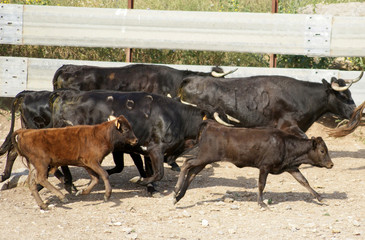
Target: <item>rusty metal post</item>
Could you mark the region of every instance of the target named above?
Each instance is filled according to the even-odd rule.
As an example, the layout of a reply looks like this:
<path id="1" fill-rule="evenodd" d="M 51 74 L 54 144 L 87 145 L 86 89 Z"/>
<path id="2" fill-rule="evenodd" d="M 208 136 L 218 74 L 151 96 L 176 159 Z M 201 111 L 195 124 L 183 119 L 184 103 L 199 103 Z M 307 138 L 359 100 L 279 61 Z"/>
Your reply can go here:
<path id="1" fill-rule="evenodd" d="M 128 9 L 133 9 L 134 7 L 134 0 L 128 0 Z"/>
<path id="2" fill-rule="evenodd" d="M 133 53 L 133 49 L 129 48 L 127 48 L 125 49 L 126 57 L 126 62 L 132 62 Z M 134 0 L 128 0 L 128 9 L 133 9 L 134 7 Z"/>
<path id="3" fill-rule="evenodd" d="M 270 66 L 271 68 L 275 68 L 277 65 L 277 58 L 276 54 L 270 54 Z M 272 0 L 272 13 L 277 13 L 278 11 L 278 0 Z"/>

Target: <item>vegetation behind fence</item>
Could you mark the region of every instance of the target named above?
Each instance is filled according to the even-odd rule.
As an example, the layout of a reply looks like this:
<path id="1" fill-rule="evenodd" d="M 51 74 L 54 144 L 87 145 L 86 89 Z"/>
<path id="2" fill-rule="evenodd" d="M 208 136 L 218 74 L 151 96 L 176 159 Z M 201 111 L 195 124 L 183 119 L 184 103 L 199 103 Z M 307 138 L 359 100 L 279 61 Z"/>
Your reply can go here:
<path id="1" fill-rule="evenodd" d="M 269 56 L 265 54 L 239 53 L 233 52 L 196 51 L 176 50 L 140 49 L 134 49 L 133 61 L 143 63 L 183 64 L 196 65 L 215 65 L 236 66 L 269 67 Z M 75 47 L 40 46 L 0 45 L 0 56 L 13 56 L 39 58 L 48 58 L 101 61 L 115 61 L 124 62 L 126 58 L 124 49 L 118 48 L 97 48 Z M 134 5 L 135 9 L 170 10 L 193 11 L 218 11 L 241 12 L 271 12 L 271 0 L 158 0 L 135 0 Z M 340 59 L 347 64 L 338 65 L 334 58 L 326 58 L 298 56 L 278 55 L 278 67 L 313 68 L 325 69 L 332 68 L 345 68 L 349 70 L 357 70 L 365 67 L 365 58 L 354 57 Z M 108 0 L 104 1 L 96 0 L 81 1 L 69 0 L 0 0 L 0 3 L 23 4 L 33 4 L 42 5 L 111 8 L 127 8 L 127 0 Z M 279 0 L 279 13 L 298 13 L 300 8 L 311 4 L 315 10 L 315 4 L 322 3 L 335 3 L 352 2 L 347 0 Z"/>

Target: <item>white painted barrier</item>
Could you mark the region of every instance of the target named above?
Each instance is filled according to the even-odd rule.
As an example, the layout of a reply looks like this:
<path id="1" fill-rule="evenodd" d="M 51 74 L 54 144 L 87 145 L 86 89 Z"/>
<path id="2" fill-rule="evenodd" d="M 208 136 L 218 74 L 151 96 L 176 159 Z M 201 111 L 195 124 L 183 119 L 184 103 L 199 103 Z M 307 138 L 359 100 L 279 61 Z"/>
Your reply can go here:
<path id="1" fill-rule="evenodd" d="M 0 43 L 7 44 L 99 47 L 176 49 L 265 53 L 287 54 L 317 56 L 365 56 L 365 17 L 346 17 L 326 15 L 287 14 L 228 12 L 161 11 L 151 10 L 71 7 L 29 5 L 0 4 Z"/>
<path id="2" fill-rule="evenodd" d="M 118 67 L 126 66 L 129 63 L 121 62 L 101 62 L 89 61 L 67 60 L 29 58 L 7 57 L 0 57 L 0 96 L 9 97 L 13 97 L 19 92 L 23 90 L 53 90 L 52 81 L 55 71 L 64 64 L 69 64 Z M 356 71 L 323 70 L 315 69 L 260 68 L 247 67 L 239 67 L 237 71 L 226 77 L 245 77 L 255 75 L 283 75 L 296 78 L 302 80 L 316 82 L 321 82 L 323 78 L 330 82 L 332 77 L 350 79 L 359 76 L 360 72 Z M 365 101 L 365 75 L 360 81 L 352 86 L 351 89 L 355 103 L 358 105 Z M 202 71 L 209 72 L 212 66 L 188 65 L 166 65 L 174 68 L 184 70 Z M 231 67 L 223 66 L 222 68 L 226 71 L 235 69 L 236 67 Z"/>

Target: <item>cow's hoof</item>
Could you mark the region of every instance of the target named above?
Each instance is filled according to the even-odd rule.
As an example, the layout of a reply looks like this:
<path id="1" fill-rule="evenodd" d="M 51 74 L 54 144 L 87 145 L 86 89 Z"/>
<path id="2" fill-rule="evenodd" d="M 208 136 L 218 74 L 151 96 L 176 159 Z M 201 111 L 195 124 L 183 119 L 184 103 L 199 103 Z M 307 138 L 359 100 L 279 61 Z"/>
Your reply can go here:
<path id="1" fill-rule="evenodd" d="M 140 185 L 145 186 L 149 184 L 146 182 L 144 182 L 144 178 L 139 176 L 137 176 L 129 180 L 130 182 L 139 184 Z"/>
<path id="2" fill-rule="evenodd" d="M 48 210 L 48 205 L 44 203 L 39 206 L 41 210 Z"/>
<path id="3" fill-rule="evenodd" d="M 65 197 L 59 200 L 63 203 L 68 203 L 70 201 Z"/>
<path id="4" fill-rule="evenodd" d="M 74 184 L 64 184 L 64 187 L 66 191 L 70 194 L 74 193 L 72 192 L 76 192 L 78 191 Z"/>
<path id="5" fill-rule="evenodd" d="M 110 196 L 104 196 L 104 202 L 107 202 L 109 200 Z"/>
<path id="6" fill-rule="evenodd" d="M 259 205 L 262 210 L 267 210 L 268 208 L 268 206 L 263 202 L 258 202 Z"/>
<path id="7" fill-rule="evenodd" d="M 79 195 L 83 194 L 83 190 L 80 190 L 76 192 L 75 196 L 79 196 Z"/>
<path id="8" fill-rule="evenodd" d="M 139 176 L 135 176 L 137 177 L 133 177 L 132 179 L 128 180 L 133 183 L 140 183 L 142 179 L 143 178 Z"/>
<path id="9" fill-rule="evenodd" d="M 174 163 L 171 164 L 170 167 L 171 165 L 171 170 L 178 172 L 182 171 L 181 170 L 178 164 L 174 162 Z"/>

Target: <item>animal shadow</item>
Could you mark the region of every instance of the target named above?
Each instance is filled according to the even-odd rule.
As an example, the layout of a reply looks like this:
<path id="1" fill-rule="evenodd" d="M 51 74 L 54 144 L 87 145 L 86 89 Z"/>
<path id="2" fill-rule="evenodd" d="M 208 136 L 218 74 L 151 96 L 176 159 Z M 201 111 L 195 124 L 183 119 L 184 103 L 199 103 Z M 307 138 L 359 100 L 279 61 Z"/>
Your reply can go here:
<path id="1" fill-rule="evenodd" d="M 326 205 L 326 199 L 332 199 L 343 200 L 348 198 L 346 192 L 340 192 L 336 191 L 332 193 L 320 193 L 323 199 L 323 203 L 318 201 L 314 198 L 307 192 L 273 192 L 269 191 L 264 193 L 264 199 L 270 199 L 270 205 L 276 205 L 280 203 L 293 202 L 297 202 L 304 201 L 308 203 L 313 203 L 319 205 Z M 230 191 L 229 193 L 235 201 L 240 202 L 257 202 L 257 198 L 258 194 L 257 192 L 241 191 Z M 206 200 L 198 202 L 197 204 L 203 204 L 207 202 L 217 202 L 222 201 L 222 196 L 215 199 L 210 200 Z"/>

